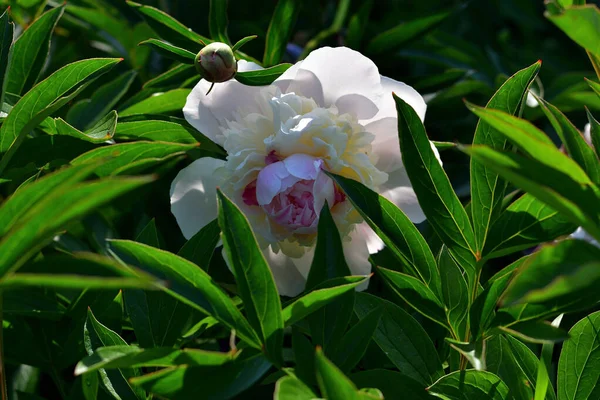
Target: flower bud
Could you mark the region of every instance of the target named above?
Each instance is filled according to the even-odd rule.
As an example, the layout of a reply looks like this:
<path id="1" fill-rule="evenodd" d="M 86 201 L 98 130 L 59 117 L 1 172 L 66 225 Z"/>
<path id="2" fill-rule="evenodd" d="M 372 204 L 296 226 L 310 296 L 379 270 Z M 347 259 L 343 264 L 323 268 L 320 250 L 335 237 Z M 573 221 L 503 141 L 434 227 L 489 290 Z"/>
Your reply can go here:
<path id="1" fill-rule="evenodd" d="M 199 74 L 208 81 L 215 83 L 224 82 L 233 78 L 237 71 L 237 61 L 230 46 L 224 43 L 214 42 L 204 47 L 197 55 L 195 61 L 195 66 Z"/>

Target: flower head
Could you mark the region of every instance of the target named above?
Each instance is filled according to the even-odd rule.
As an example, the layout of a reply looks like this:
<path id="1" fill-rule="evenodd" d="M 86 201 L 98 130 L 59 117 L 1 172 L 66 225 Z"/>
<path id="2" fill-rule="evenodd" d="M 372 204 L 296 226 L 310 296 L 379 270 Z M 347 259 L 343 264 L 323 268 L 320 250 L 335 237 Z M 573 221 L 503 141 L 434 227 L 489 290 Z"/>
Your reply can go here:
<path id="1" fill-rule="evenodd" d="M 217 216 L 215 187 L 219 186 L 243 211 L 248 218 L 273 272 L 280 294 L 292 296 L 303 290 L 314 252 L 319 215 L 323 206 L 328 206 L 343 239 L 345 256 L 352 273 L 364 275 L 370 272 L 369 254 L 381 249 L 382 243 L 324 171 L 332 172 L 358 181 L 382 194 L 397 205 L 415 222 L 421 222 L 424 217 L 402 163 L 398 139 L 396 110 L 392 92 L 410 104 L 423 120 L 426 107 L 422 97 L 411 87 L 380 75 L 374 63 L 359 53 L 346 48 L 323 48 L 313 52 L 304 60 L 291 67 L 269 87 L 249 87 L 232 80 L 219 85 L 209 96 L 205 95 L 210 83 L 202 79 L 188 97 L 184 112 L 186 119 L 207 137 L 223 147 L 227 153 L 227 161 L 208 158 L 199 159 L 180 172 L 171 186 L 172 210 L 184 235 L 188 238 Z M 260 68 L 255 64 L 239 61 L 240 71 Z"/>

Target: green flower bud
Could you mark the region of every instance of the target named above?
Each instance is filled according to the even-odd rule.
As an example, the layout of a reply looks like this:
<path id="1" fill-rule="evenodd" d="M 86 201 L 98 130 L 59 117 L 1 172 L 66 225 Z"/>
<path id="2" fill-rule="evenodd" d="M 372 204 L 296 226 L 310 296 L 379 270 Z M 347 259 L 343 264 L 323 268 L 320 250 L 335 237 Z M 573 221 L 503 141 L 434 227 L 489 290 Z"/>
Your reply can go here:
<path id="1" fill-rule="evenodd" d="M 224 82 L 233 78 L 237 71 L 237 61 L 230 46 L 224 43 L 214 42 L 202 48 L 196 57 L 195 62 L 195 66 L 199 74 L 208 81 L 215 83 Z"/>

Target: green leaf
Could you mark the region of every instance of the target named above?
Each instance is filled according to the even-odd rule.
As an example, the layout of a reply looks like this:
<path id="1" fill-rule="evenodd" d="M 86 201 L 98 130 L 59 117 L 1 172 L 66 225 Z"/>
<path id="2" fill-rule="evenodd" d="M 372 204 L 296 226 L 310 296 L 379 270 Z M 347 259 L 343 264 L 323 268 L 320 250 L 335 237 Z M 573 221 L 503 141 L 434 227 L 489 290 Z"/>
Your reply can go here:
<path id="1" fill-rule="evenodd" d="M 600 155 L 600 124 L 593 116 L 587 108 L 586 109 L 587 116 L 590 126 L 590 130 L 591 142 L 594 148 L 597 155 Z"/>
<path id="2" fill-rule="evenodd" d="M 367 52 L 376 55 L 396 50 L 412 39 L 423 35 L 437 27 L 442 22 L 451 15 L 452 11 L 443 11 L 428 16 L 408 21 L 401 24 L 393 28 L 379 34 L 371 40 L 367 47 Z"/>
<path id="3" fill-rule="evenodd" d="M 210 261 L 212 257 L 215 248 L 220 239 L 221 230 L 216 219 L 206 225 L 184 244 L 182 248 L 178 251 L 178 256 L 186 259 L 196 264 L 205 271 L 209 270 Z"/>
<path id="4" fill-rule="evenodd" d="M 60 69 L 38 84 L 18 101 L 0 128 L 0 152 L 6 152 L 0 162 L 0 172 L 2 172 L 28 133 L 47 117 L 68 102 L 97 77 L 111 69 L 120 59 L 89 59 L 70 64 Z"/>
<path id="5" fill-rule="evenodd" d="M 553 370 L 552 363 L 552 355 L 554 347 L 554 343 L 544 343 L 542 346 L 542 350 L 540 359 L 538 363 L 537 380 L 535 387 L 535 400 L 542 400 L 547 399 L 554 400 L 556 397 L 554 390 L 550 381 L 549 370 Z M 561 314 L 553 320 L 552 325 L 558 328 L 564 315 L 565 314 Z M 550 387 L 550 391 L 548 393 L 548 387 Z"/>
<path id="6" fill-rule="evenodd" d="M 303 382 L 311 387 L 317 387 L 315 365 L 315 347 L 311 342 L 304 334 L 300 332 L 300 328 L 296 326 L 292 326 L 292 340 L 291 338 L 295 365 L 294 368 L 294 373 L 298 379 L 302 380 Z"/>
<path id="7" fill-rule="evenodd" d="M 346 37 L 345 44 L 348 47 L 359 51 L 364 38 L 365 31 L 369 22 L 369 18 L 373 4 L 373 0 L 368 0 L 363 2 L 357 12 L 351 16 L 348 25 L 348 29 Z"/>
<path id="8" fill-rule="evenodd" d="M 317 379 L 322 395 L 326 398 L 332 400 L 345 400 L 358 399 L 357 389 L 353 383 L 330 361 L 325 356 L 322 351 L 318 346 L 315 358 L 316 363 Z"/>
<path id="9" fill-rule="evenodd" d="M 169 285 L 163 289 L 172 296 L 185 303 L 215 318 L 231 329 L 235 329 L 237 334 L 244 340 L 253 347 L 260 348 L 259 340 L 250 325 L 235 306 L 232 301 L 218 286 L 208 274 L 192 263 L 171 253 L 138 243 L 124 240 L 111 240 L 111 247 L 121 254 L 133 259 L 136 265 L 157 278 L 168 281 Z"/>
<path id="10" fill-rule="evenodd" d="M 252 386 L 267 372 L 271 365 L 262 355 L 256 355 L 244 358 L 243 354 L 234 361 L 221 366 L 193 367 L 182 366 L 164 369 L 132 380 L 133 385 L 140 385 L 148 391 L 161 397 L 173 400 L 195 400 L 199 399 L 214 400 L 222 400 L 234 398 L 238 394 Z"/>
<path id="11" fill-rule="evenodd" d="M 469 303 L 468 287 L 466 281 L 460 268 L 448 252 L 446 247 L 443 247 L 438 258 L 438 265 L 441 273 L 443 300 L 447 317 L 447 324 L 454 333 L 454 336 L 459 339 L 464 337 L 466 333 L 466 318 L 468 313 Z"/>
<path id="12" fill-rule="evenodd" d="M 435 293 L 439 296 L 442 292 L 439 274 L 435 259 L 426 241 L 415 226 L 401 210 L 388 200 L 360 183 L 356 181 L 333 174 L 327 174 L 332 177 L 345 193 L 354 206 L 369 225 L 378 235 L 412 276 L 417 277 Z"/>
<path id="13" fill-rule="evenodd" d="M 390 287 L 393 291 L 418 312 L 428 318 L 445 328 L 451 330 L 448 323 L 444 307 L 440 301 L 430 289 L 417 279 L 411 276 L 398 272 L 378 267 L 377 270 L 384 280 Z"/>
<path id="14" fill-rule="evenodd" d="M 222 43 L 230 44 L 230 42 L 227 33 L 228 18 L 227 17 L 227 0 L 210 0 L 209 9 L 209 30 L 211 38 Z"/>
<path id="15" fill-rule="evenodd" d="M 541 303 L 558 299 L 573 300 L 579 297 L 585 292 L 594 290 L 600 280 L 600 273 L 598 269 L 598 260 L 600 260 L 600 249 L 590 244 L 580 240 L 564 240 L 552 245 L 548 245 L 533 255 L 521 266 L 503 295 L 502 300 L 503 305 L 510 305 L 522 303 Z"/>
<path id="16" fill-rule="evenodd" d="M 100 369 L 99 372 L 101 380 L 106 390 L 114 397 L 118 399 L 135 399 L 146 400 L 145 392 L 139 388 L 130 386 L 129 379 L 141 375 L 141 371 L 137 368 L 127 368 L 114 371 Z M 84 342 L 86 351 L 91 357 L 99 347 L 112 346 L 127 346 L 127 343 L 116 333 L 97 321 L 89 308 L 84 329 Z"/>
<path id="17" fill-rule="evenodd" d="M 198 80 L 199 78 L 198 73 L 193 65 L 185 64 L 178 64 L 174 67 L 160 75 L 144 83 L 143 88 L 146 89 L 167 90 L 173 88 L 178 88 L 185 87 L 189 79 L 190 80 Z"/>
<path id="18" fill-rule="evenodd" d="M 483 253 L 485 258 L 498 257 L 532 247 L 541 243 L 548 242 L 575 230 L 576 226 L 562 215 L 530 194 L 525 194 L 515 201 L 501 214 L 490 228 Z"/>
<path id="19" fill-rule="evenodd" d="M 176 111 L 181 111 L 185 105 L 187 97 L 190 93 L 192 89 L 175 89 L 162 93 L 158 93 L 131 106 L 118 113 L 122 117 L 138 114 L 153 114 L 168 113 Z"/>
<path id="20" fill-rule="evenodd" d="M 600 312 L 596 312 L 587 316 L 575 324 L 569 332 L 570 339 L 566 341 L 563 345 L 558 364 L 557 384 L 558 400 L 580 400 L 598 398 L 600 388 L 597 383 L 600 378 L 599 352 L 600 348 Z"/>
<path id="21" fill-rule="evenodd" d="M 394 95 L 398 112 L 398 127 L 402 160 L 421 206 L 430 224 L 462 268 L 471 276 L 475 275 L 476 265 L 476 258 L 480 256 L 477 251 L 473 230 L 468 216 L 452 187 L 448 178 L 434 153 L 422 123 L 413 108 L 401 99 Z"/>
<path id="22" fill-rule="evenodd" d="M 168 347 L 157 347 L 149 349 L 142 349 L 134 346 L 118 345 L 96 348 L 93 353 L 82 360 L 77 364 L 74 371 L 75 375 L 79 375 L 102 369 L 138 368 L 143 367 L 166 367 L 182 365 L 195 366 L 219 366 L 234 360 L 234 354 L 209 351 L 198 349 L 175 349 Z"/>
<path id="23" fill-rule="evenodd" d="M 5 74 L 10 67 L 9 65 L 11 61 L 13 37 L 14 25 L 10 20 L 8 11 L 5 11 L 0 17 L 0 107 L 4 106 L 5 88 L 8 81 L 8 76 Z"/>
<path id="24" fill-rule="evenodd" d="M 567 34 L 571 39 L 594 55 L 600 58 L 600 41 L 598 41 L 598 26 L 600 26 L 600 11 L 594 3 L 589 5 L 575 6 L 563 10 L 558 14 L 547 14 L 546 17 Z"/>
<path id="25" fill-rule="evenodd" d="M 252 86 L 262 86 L 269 85 L 283 74 L 287 69 L 291 67 L 291 64 L 285 63 L 263 69 L 251 71 L 240 72 L 236 73 L 235 78 L 237 81 L 245 85 Z"/>
<path id="26" fill-rule="evenodd" d="M 29 91 L 36 83 L 45 65 L 49 52 L 50 42 L 53 30 L 64 11 L 64 5 L 50 10 L 44 14 L 30 25 L 16 41 L 13 46 L 11 61 L 7 73 L 7 83 L 5 88 L 7 92 L 22 95 Z"/>
<path id="27" fill-rule="evenodd" d="M 487 340 L 486 345 L 486 357 L 487 371 L 496 374 L 506 383 L 512 394 L 517 399 L 533 399 L 537 381 L 536 374 L 539 361 L 533 352 L 525 345 L 518 340 L 510 336 L 497 335 Z M 555 400 L 554 390 L 552 388 L 545 398 L 548 400 Z"/>
<path id="28" fill-rule="evenodd" d="M 265 47 L 265 52 L 263 58 L 263 63 L 266 68 L 278 64 L 281 60 L 285 51 L 286 46 L 289 40 L 297 18 L 301 3 L 299 0 L 279 0 L 271 19 L 267 33 Z"/>
<path id="29" fill-rule="evenodd" d="M 187 151 L 198 147 L 194 145 L 159 142 L 146 142 L 140 141 L 138 142 L 126 143 L 111 145 L 94 149 L 78 157 L 71 162 L 72 165 L 79 165 L 89 163 L 105 161 L 96 169 L 95 173 L 100 176 L 105 176 L 131 173 L 133 167 L 139 166 L 140 164 L 146 167 L 158 164 L 164 161 L 178 156 L 185 155 Z"/>
<path id="30" fill-rule="evenodd" d="M 281 355 L 283 343 L 283 330 L 284 324 L 281 309 L 281 303 L 272 272 L 261 251 L 248 221 L 242 212 L 221 190 L 217 188 L 218 206 L 219 212 L 218 219 L 222 234 L 225 254 L 236 280 L 238 290 L 244 305 L 244 310 L 250 324 L 259 337 L 268 357 L 276 364 L 282 363 Z"/>
<path id="31" fill-rule="evenodd" d="M 252 36 L 247 36 L 241 39 L 235 43 L 232 47 L 232 51 L 236 52 L 237 51 L 243 46 L 247 43 L 257 38 L 259 36 L 255 35 L 250 35 Z"/>
<path id="32" fill-rule="evenodd" d="M 383 310 L 383 306 L 370 312 L 356 324 L 350 328 L 342 338 L 339 344 L 336 348 L 337 350 L 331 357 L 332 361 L 344 372 L 349 372 L 356 366 L 365 354 L 372 337 L 379 323 Z"/>
<path id="33" fill-rule="evenodd" d="M 497 376 L 491 372 L 470 370 L 464 371 L 457 371 L 444 376 L 427 389 L 429 393 L 437 397 L 448 400 L 509 400 L 509 390 L 505 383 Z"/>
<path id="34" fill-rule="evenodd" d="M 166 13 L 156 8 L 149 6 L 139 4 L 132 1 L 126 3 L 140 13 L 140 14 L 148 24 L 160 37 L 176 46 L 183 48 L 189 48 L 194 52 L 198 52 L 206 44 L 213 41 L 195 33 Z"/>
<path id="35" fill-rule="evenodd" d="M 168 58 L 179 62 L 185 64 L 194 64 L 195 54 L 189 51 L 179 47 L 175 46 L 163 41 L 155 39 L 149 39 L 138 44 L 147 46 L 153 49 L 162 55 Z"/>
<path id="36" fill-rule="evenodd" d="M 115 136 L 120 139 L 142 141 L 157 141 L 173 143 L 191 144 L 198 143 L 194 129 L 187 124 L 184 120 L 153 120 L 151 116 L 143 116 L 137 120 L 140 115 L 134 117 L 121 118 L 116 128 Z M 208 138 L 204 140 L 208 144 Z"/>
<path id="37" fill-rule="evenodd" d="M 550 343 L 561 342 L 569 338 L 569 335 L 561 329 L 556 327 L 545 321 L 525 321 L 514 324 L 509 327 L 500 327 L 501 330 L 525 341 L 533 343 Z"/>
<path id="38" fill-rule="evenodd" d="M 430 400 L 431 398 L 425 389 L 425 386 L 417 381 L 407 376 L 395 371 L 380 369 L 373 369 L 375 370 L 362 371 L 350 376 L 352 380 L 359 388 L 370 387 L 376 387 L 380 389 L 386 399 L 400 399 L 404 398 L 414 400 Z"/>
<path id="39" fill-rule="evenodd" d="M 306 288 L 310 290 L 327 280 L 352 275 L 344 257 L 342 242 L 338 231 L 328 206 L 326 204 L 322 209 L 319 217 L 316 247 L 306 284 Z M 353 313 L 354 293 L 350 292 L 312 314 L 308 320 L 313 344 L 322 346 L 329 355 L 331 346 L 336 346 L 346 330 Z"/>
<path id="40" fill-rule="evenodd" d="M 485 165 L 475 160 L 471 160 L 471 211 L 473 219 L 473 225 L 477 247 L 480 250 L 484 248 L 488 231 L 502 210 L 502 202 L 506 188 L 506 184 L 495 171 L 491 170 Z M 540 61 L 531 66 L 517 72 L 502 85 L 486 105 L 486 109 L 496 109 L 504 111 L 510 114 L 517 114 L 521 107 L 530 85 L 536 77 L 541 65 Z M 480 120 L 476 129 L 473 140 L 473 145 L 486 145 L 496 149 L 503 150 L 508 148 L 506 138 L 501 135 L 487 122 Z"/>
<path id="41" fill-rule="evenodd" d="M 365 293 L 356 293 L 355 311 L 359 318 L 363 319 L 373 310 L 383 306 L 383 313 L 374 335 L 373 339 L 394 365 L 407 376 L 423 384 L 430 384 L 443 375 L 443 369 L 437 351 L 426 332 L 417 321 L 401 308 L 393 303 Z"/>
<path id="42" fill-rule="evenodd" d="M 102 143 L 112 139 L 116 129 L 118 116 L 116 111 L 112 111 L 102 118 L 91 128 L 83 132 L 73 127 L 61 118 L 55 119 L 56 128 L 58 134 L 63 135 L 70 136 L 96 144 Z"/>
<path id="43" fill-rule="evenodd" d="M 323 41 L 330 37 L 339 33 L 343 26 L 350 7 L 350 0 L 340 0 L 337 4 L 331 25 L 327 28 L 314 35 L 305 45 L 303 50 L 299 58 L 301 60 L 305 58 L 314 50 L 320 46 Z"/>
<path id="44" fill-rule="evenodd" d="M 513 275 L 514 271 L 522 265 L 530 256 L 526 256 L 519 259 L 503 269 L 486 283 L 483 291 L 481 291 L 473 303 L 469 311 L 471 332 L 473 337 L 472 341 L 478 341 L 485 333 L 496 315 L 495 311 L 500 298 L 508 285 Z"/>
<path id="45" fill-rule="evenodd" d="M 359 285 L 365 282 L 368 278 L 361 276 L 353 276 L 351 277 L 337 278 L 326 281 L 316 287 L 311 291 L 294 300 L 289 304 L 284 307 L 282 313 L 285 327 L 292 325 L 318 310 L 346 293 L 353 290 Z"/>
<path id="46" fill-rule="evenodd" d="M 596 238 L 600 238 L 600 224 L 595 205 L 600 200 L 597 190 L 577 165 L 561 153 L 559 157 L 565 157 L 569 162 L 555 158 L 552 153 L 543 155 L 549 163 L 553 159 L 554 167 L 549 165 L 511 153 L 496 151 L 484 146 L 472 146 L 460 148 L 475 159 L 529 193 L 561 213 L 572 222 L 582 227 Z"/>
<path id="47" fill-rule="evenodd" d="M 300 380 L 292 376 L 284 376 L 278 380 L 275 386 L 274 397 L 273 395 L 274 400 L 311 400 L 318 397 L 313 391 Z"/>
<path id="48" fill-rule="evenodd" d="M 70 124 L 79 129 L 86 130 L 96 125 L 99 120 L 100 120 L 114 108 L 127 92 L 138 74 L 134 71 L 128 71 L 115 79 L 101 86 L 92 94 L 91 98 L 79 101 L 70 108 L 67 114 L 66 121 Z"/>
<path id="49" fill-rule="evenodd" d="M 146 177 L 136 178 L 113 178 L 77 184 L 73 184 L 54 191 L 36 204 L 25 214 L 19 219 L 19 224 L 14 226 L 0 241 L 0 277 L 16 270 L 28 259 L 43 247 L 70 222 L 80 219 L 89 212 L 123 194 L 145 185 L 154 179 Z"/>

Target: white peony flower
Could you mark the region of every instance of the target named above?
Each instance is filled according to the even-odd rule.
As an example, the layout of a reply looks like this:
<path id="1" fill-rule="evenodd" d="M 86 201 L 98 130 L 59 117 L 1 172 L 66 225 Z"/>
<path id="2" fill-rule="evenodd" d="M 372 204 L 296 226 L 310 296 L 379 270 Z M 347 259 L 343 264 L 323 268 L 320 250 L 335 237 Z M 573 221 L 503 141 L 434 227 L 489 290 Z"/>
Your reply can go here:
<path id="1" fill-rule="evenodd" d="M 2 111 L 0 111 L 0 118 L 6 117 L 8 114 Z"/>
<path id="2" fill-rule="evenodd" d="M 289 69 L 270 86 L 258 87 L 245 86 L 233 80 L 216 85 L 207 97 L 210 82 L 201 80 L 188 97 L 184 112 L 187 121 L 210 139 L 224 148 L 228 155 L 226 161 L 210 158 L 196 160 L 178 174 L 171 186 L 171 208 L 184 235 L 188 239 L 217 216 L 215 188 L 219 186 L 243 211 L 248 218 L 273 272 L 280 294 L 290 296 L 298 295 L 304 288 L 314 252 L 319 213 L 326 201 L 343 239 L 345 257 L 353 274 L 366 276 L 370 271 L 369 254 L 382 249 L 382 243 L 324 171 L 328 171 L 357 180 L 382 194 L 402 209 L 417 224 L 425 219 L 402 163 L 398 140 L 396 107 L 392 95 L 392 91 L 413 107 L 423 121 L 427 107 L 422 97 L 410 86 L 379 75 L 376 65 L 358 52 L 343 47 L 318 49 Z M 257 65 L 240 60 L 238 66 L 240 71 L 258 69 Z"/>

